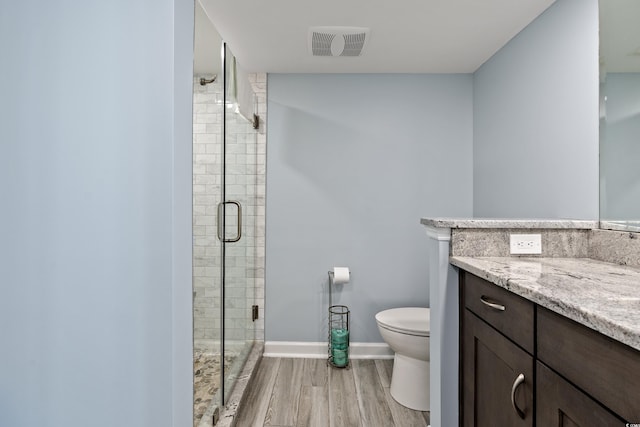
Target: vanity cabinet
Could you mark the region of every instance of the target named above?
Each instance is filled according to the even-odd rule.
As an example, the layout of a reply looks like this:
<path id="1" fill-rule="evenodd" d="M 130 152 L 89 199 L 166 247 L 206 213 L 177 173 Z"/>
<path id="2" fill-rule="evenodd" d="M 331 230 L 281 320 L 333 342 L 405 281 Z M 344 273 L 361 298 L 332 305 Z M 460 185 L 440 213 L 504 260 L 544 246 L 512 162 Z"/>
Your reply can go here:
<path id="1" fill-rule="evenodd" d="M 619 427 L 629 423 L 640 423 L 640 352 L 634 349 L 529 301 L 472 274 L 461 271 L 460 278 L 460 341 L 461 356 L 460 361 L 460 425 L 480 427 L 489 426 L 522 426 Z"/>
<path id="2" fill-rule="evenodd" d="M 534 376 L 533 339 L 533 304 L 517 296 L 484 281 L 473 275 L 464 275 L 462 295 L 464 300 L 461 323 L 463 331 L 461 335 L 462 343 L 462 398 L 461 425 L 466 427 L 477 426 L 533 426 L 534 404 L 533 380 Z"/>

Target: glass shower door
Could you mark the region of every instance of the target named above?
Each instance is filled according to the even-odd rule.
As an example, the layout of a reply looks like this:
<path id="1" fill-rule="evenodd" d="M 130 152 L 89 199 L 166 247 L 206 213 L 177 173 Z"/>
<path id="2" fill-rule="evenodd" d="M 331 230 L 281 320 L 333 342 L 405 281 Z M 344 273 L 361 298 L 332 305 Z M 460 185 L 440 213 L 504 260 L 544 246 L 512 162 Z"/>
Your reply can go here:
<path id="1" fill-rule="evenodd" d="M 208 426 L 221 404 L 221 392 L 223 364 L 222 337 L 222 258 L 223 242 L 218 238 L 217 219 L 217 206 L 222 201 L 223 165 L 223 119 L 224 105 L 222 67 L 219 42 L 207 38 L 205 43 L 196 47 L 194 66 L 193 97 L 193 298 L 194 371 L 194 426 Z M 196 3 L 196 32 L 203 32 L 210 23 L 200 6 Z"/>
<path id="2" fill-rule="evenodd" d="M 224 68 L 225 90 L 223 168 L 223 181 L 222 185 L 224 201 L 221 205 L 221 222 L 220 229 L 224 231 L 222 254 L 222 340 L 224 375 L 223 382 L 223 403 L 227 402 L 237 378 L 255 341 L 255 336 L 252 316 L 255 297 L 257 191 L 257 148 L 257 133 L 251 121 L 256 108 L 252 97 L 247 97 L 253 104 L 239 107 L 238 86 L 249 85 L 249 81 L 238 69 L 231 51 L 225 46 Z M 244 117 L 239 111 L 244 111 Z"/>

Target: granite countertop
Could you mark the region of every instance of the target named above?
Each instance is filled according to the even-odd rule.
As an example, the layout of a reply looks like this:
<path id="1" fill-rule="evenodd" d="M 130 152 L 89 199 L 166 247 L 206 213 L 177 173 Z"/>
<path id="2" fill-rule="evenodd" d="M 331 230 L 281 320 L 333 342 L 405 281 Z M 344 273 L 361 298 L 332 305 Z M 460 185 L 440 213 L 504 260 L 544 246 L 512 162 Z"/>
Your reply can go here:
<path id="1" fill-rule="evenodd" d="M 486 228 L 519 229 L 593 229 L 599 227 L 599 221 L 564 219 L 505 219 L 483 218 L 422 218 L 420 222 L 424 225 L 439 228 Z"/>
<path id="2" fill-rule="evenodd" d="M 619 265 L 586 258 L 537 258 L 515 257 L 471 257 L 451 256 L 450 263 L 544 307 L 602 333 L 635 349 L 640 351 L 640 268 Z"/>
<path id="3" fill-rule="evenodd" d="M 627 220 L 616 221 L 612 221 L 601 220 L 600 223 L 600 228 L 605 229 L 621 231 L 640 232 L 640 221 L 638 220 L 633 221 Z"/>

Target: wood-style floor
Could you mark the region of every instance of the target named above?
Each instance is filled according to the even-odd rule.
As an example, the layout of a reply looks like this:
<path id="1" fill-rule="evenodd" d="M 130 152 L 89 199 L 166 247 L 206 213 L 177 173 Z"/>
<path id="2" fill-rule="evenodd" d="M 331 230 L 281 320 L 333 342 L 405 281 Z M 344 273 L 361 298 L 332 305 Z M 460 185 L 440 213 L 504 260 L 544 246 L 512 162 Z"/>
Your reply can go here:
<path id="1" fill-rule="evenodd" d="M 236 427 L 261 427 L 265 426 L 282 427 L 426 427 L 429 423 L 429 413 L 410 410 L 398 404 L 390 395 L 390 382 L 393 360 L 352 360 L 349 369 L 328 368 L 326 360 L 318 359 L 263 358 L 259 365 L 242 404 L 236 416 Z"/>

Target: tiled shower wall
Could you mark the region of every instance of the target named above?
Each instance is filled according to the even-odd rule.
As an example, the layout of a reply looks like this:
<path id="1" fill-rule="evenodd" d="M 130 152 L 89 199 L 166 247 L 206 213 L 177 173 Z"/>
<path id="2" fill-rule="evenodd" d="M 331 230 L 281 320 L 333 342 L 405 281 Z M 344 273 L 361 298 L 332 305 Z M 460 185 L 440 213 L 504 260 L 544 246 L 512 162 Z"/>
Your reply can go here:
<path id="1" fill-rule="evenodd" d="M 266 143 L 266 74 L 250 74 L 250 80 L 257 98 L 257 110 L 260 117 L 260 127 L 256 133 L 245 119 L 228 111 L 227 116 L 226 178 L 227 200 L 240 200 L 243 206 L 243 236 L 239 242 L 226 244 L 226 339 L 234 341 L 264 340 L 264 267 L 265 245 L 265 177 Z M 220 291 L 220 243 L 217 237 L 217 205 L 221 200 L 221 172 L 222 116 L 221 105 L 223 98 L 220 80 L 205 86 L 199 84 L 200 75 L 194 77 L 193 141 L 193 243 L 194 339 L 215 342 L 220 339 L 221 308 Z M 260 306 L 260 318 L 255 323 L 249 318 L 252 304 Z M 227 215 L 227 223 L 232 222 L 233 215 Z M 228 231 L 228 236 L 234 235 L 234 231 Z"/>
<path id="2" fill-rule="evenodd" d="M 260 119 L 259 128 L 257 132 L 257 139 L 255 159 L 256 163 L 256 207 L 255 222 L 255 264 L 253 274 L 255 281 L 255 302 L 259 307 L 259 318 L 255 323 L 255 340 L 264 340 L 265 274 L 265 242 L 266 226 L 265 211 L 266 189 L 266 155 L 267 133 L 267 75 L 263 73 L 253 73 L 249 76 L 256 98 L 258 115 Z"/>

